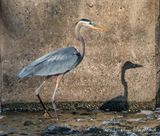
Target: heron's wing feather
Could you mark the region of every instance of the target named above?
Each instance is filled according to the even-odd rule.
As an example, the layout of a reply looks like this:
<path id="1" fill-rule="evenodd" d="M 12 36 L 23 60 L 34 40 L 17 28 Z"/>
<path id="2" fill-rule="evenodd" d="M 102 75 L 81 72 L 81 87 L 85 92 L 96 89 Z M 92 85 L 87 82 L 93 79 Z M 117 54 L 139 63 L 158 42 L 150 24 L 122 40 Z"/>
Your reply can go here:
<path id="1" fill-rule="evenodd" d="M 38 76 L 46 76 L 59 74 L 64 73 L 72 69 L 75 65 L 78 60 L 79 56 L 77 51 L 76 49 L 72 47 L 68 47 L 68 48 L 59 49 L 59 50 L 49 53 L 41 57 L 34 61 L 26 67 L 19 73 L 19 77 L 23 77 L 35 75 Z"/>

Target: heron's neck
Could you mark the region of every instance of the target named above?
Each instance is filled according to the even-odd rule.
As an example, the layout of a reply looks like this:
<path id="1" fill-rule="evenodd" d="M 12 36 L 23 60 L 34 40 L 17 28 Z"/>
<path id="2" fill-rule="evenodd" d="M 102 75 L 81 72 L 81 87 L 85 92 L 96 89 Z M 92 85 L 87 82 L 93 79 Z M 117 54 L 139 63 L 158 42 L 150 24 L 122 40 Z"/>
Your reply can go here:
<path id="1" fill-rule="evenodd" d="M 85 52 L 85 44 L 84 39 L 81 34 L 80 31 L 83 25 L 84 24 L 78 23 L 76 26 L 75 31 L 76 39 L 81 42 L 79 51 L 83 59 Z"/>

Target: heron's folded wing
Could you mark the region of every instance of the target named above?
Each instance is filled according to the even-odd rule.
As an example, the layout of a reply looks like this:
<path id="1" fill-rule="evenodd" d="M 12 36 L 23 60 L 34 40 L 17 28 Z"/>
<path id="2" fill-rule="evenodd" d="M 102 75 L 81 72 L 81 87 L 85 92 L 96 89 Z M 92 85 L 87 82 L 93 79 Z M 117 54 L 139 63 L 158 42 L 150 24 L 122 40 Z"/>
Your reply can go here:
<path id="1" fill-rule="evenodd" d="M 72 47 L 68 47 L 68 48 L 59 49 L 59 50 L 49 53 L 41 57 L 34 61 L 26 67 L 20 72 L 18 76 L 22 78 L 28 76 L 36 75 L 39 76 L 45 76 L 58 74 L 67 72 L 68 71 L 74 67 L 74 65 L 78 59 L 79 56 L 76 54 L 78 53 L 76 49 Z"/>

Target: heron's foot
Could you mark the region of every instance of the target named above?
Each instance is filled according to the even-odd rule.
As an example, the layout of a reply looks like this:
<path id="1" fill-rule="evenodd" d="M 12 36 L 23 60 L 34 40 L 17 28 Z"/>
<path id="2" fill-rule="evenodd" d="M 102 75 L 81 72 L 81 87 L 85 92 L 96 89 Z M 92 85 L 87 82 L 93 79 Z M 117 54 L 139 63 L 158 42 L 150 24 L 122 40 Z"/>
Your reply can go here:
<path id="1" fill-rule="evenodd" d="M 55 112 L 55 117 L 57 121 L 61 119 L 60 118 L 57 112 L 57 110 L 53 111 Z"/>
<path id="2" fill-rule="evenodd" d="M 56 119 L 57 121 L 60 120 L 59 116 L 57 115 L 56 114 Z"/>
<path id="3" fill-rule="evenodd" d="M 43 116 L 45 119 L 52 118 L 54 118 L 49 112 L 45 110 Z"/>
<path id="4" fill-rule="evenodd" d="M 51 118 L 51 117 L 48 112 L 45 111 L 43 115 L 44 118 L 46 119 Z"/>
<path id="5" fill-rule="evenodd" d="M 52 105 L 54 110 L 56 119 L 59 120 L 59 117 L 57 113 L 57 110 L 55 101 L 52 101 Z"/>

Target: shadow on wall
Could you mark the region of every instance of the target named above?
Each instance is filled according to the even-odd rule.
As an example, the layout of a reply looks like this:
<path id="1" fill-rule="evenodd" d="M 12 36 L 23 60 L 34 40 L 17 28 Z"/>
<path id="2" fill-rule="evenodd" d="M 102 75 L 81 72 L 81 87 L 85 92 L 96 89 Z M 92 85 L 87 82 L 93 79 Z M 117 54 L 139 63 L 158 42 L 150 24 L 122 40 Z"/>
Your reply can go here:
<path id="1" fill-rule="evenodd" d="M 158 88 L 156 96 L 156 107 L 160 107 L 160 15 L 159 15 L 156 23 L 155 30 L 155 34 L 156 48 L 156 59 L 155 57 L 156 61 L 156 65 L 157 73 L 158 77 L 157 75 L 158 78 L 157 79 L 157 86 Z"/>
<path id="2" fill-rule="evenodd" d="M 143 67 L 142 65 L 136 64 L 129 61 L 126 61 L 122 67 L 121 68 L 121 82 L 124 88 L 124 94 L 123 96 L 121 95 L 114 98 L 110 100 L 105 102 L 100 108 L 100 110 L 107 111 L 125 111 L 129 109 L 128 102 L 128 85 L 126 80 L 125 77 L 126 70 L 134 68 Z"/>

